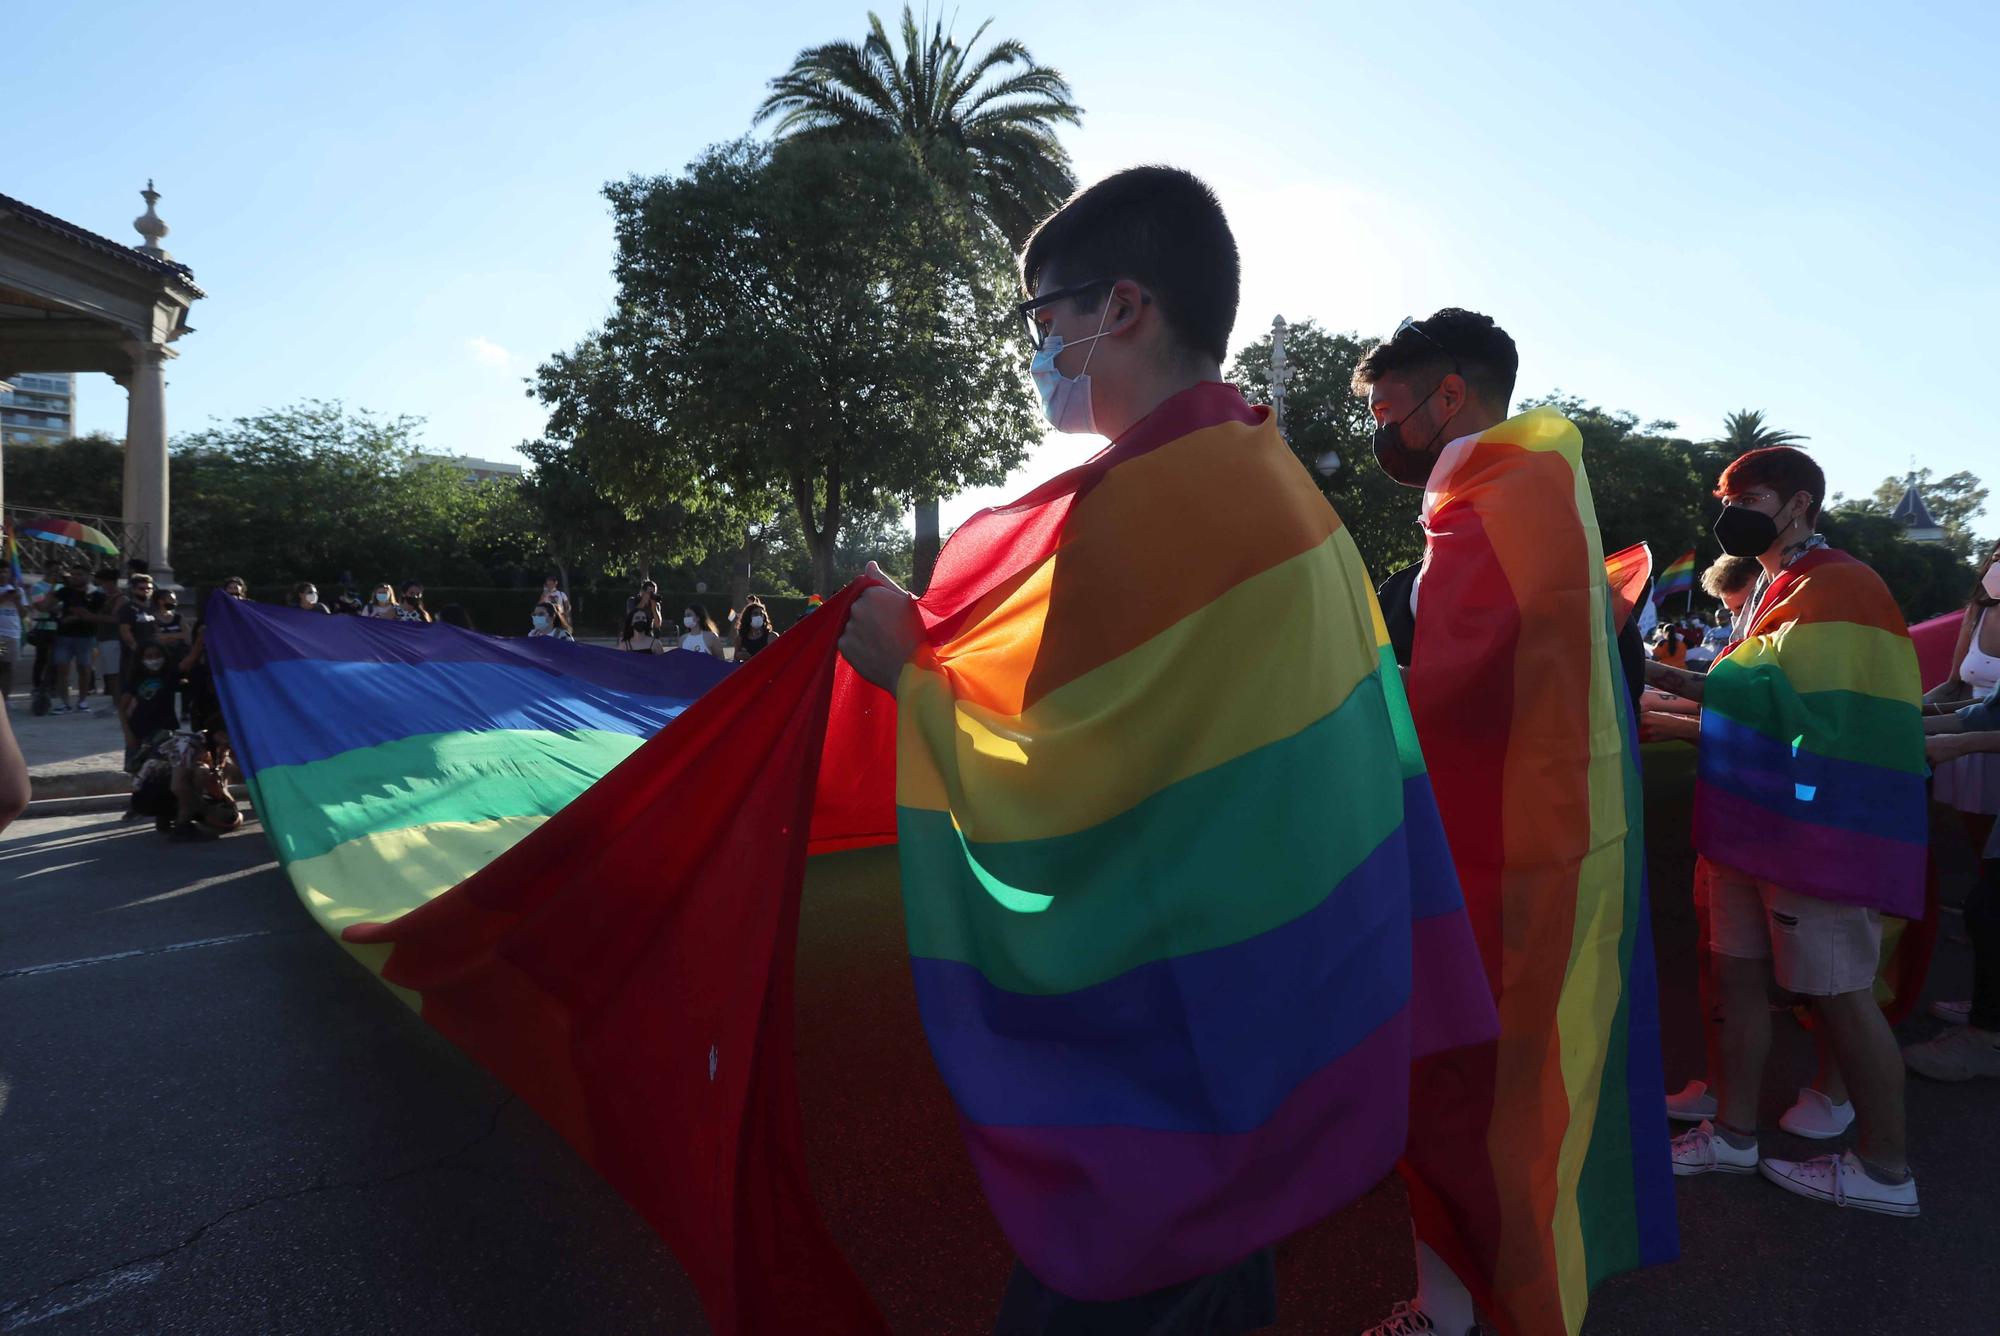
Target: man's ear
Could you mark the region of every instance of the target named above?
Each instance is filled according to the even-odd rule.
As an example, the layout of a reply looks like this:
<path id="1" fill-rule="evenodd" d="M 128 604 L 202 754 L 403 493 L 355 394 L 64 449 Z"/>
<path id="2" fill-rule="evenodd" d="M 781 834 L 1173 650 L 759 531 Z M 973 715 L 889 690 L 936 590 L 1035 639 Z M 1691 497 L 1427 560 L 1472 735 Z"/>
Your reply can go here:
<path id="1" fill-rule="evenodd" d="M 1150 298 L 1134 280 L 1122 279 L 1114 284 L 1108 299 L 1108 307 L 1103 332 L 1108 335 L 1127 332 L 1137 323 L 1141 308 L 1150 304 Z"/>
<path id="2" fill-rule="evenodd" d="M 1447 374 L 1440 383 L 1438 394 L 1442 419 L 1449 419 L 1463 408 L 1470 396 L 1469 386 L 1461 374 L 1453 372 Z"/>

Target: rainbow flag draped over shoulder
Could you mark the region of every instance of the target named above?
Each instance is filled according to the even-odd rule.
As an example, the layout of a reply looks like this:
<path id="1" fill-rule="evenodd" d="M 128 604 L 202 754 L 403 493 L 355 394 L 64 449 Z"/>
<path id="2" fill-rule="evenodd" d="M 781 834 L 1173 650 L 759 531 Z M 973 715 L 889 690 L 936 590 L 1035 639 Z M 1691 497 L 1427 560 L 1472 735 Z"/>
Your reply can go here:
<path id="1" fill-rule="evenodd" d="M 1663 570 L 1652 599 L 1657 603 L 1674 594 L 1688 592 L 1693 588 L 1696 551 L 1691 549 Z"/>
<path id="2" fill-rule="evenodd" d="M 1716 862 L 1821 899 L 1865 906 L 1905 918 L 1922 919 L 1928 830 L 1925 763 L 1917 654 L 1893 597 L 1873 569 L 1845 553 L 1823 547 L 1805 553 L 1773 580 L 1755 612 L 1750 635 L 1728 648 L 1707 676 L 1703 699 L 1693 841 L 1700 853 Z"/>
<path id="3" fill-rule="evenodd" d="M 394 917 L 457 885 L 535 829 L 667 725 L 730 668 L 712 657 L 678 652 L 660 657 L 617 653 L 547 638 L 499 639 L 443 624 L 420 625 L 263 606 L 216 593 L 205 606 L 204 636 L 236 755 L 261 820 L 307 910 L 326 928 Z M 362 958 L 379 969 L 380 952 Z"/>
<path id="4" fill-rule="evenodd" d="M 917 995 L 932 1052 L 957 1105 L 989 1204 L 1026 1267 L 1056 1291 L 1085 1301 L 1125 1298 L 1214 1271 L 1358 1198 L 1392 1168 L 1403 1146 L 1411 1058 L 1490 1036 L 1493 1020 L 1382 622 L 1350 537 L 1279 436 L 1268 409 L 1251 410 L 1231 386 L 1202 385 L 1170 400 L 1091 464 L 959 529 L 924 602 L 931 638 L 900 682 L 897 802 L 904 903 Z"/>
<path id="5" fill-rule="evenodd" d="M 1419 1234 L 1464 1278 L 1485 1314 L 1507 1333 L 1578 1332 L 1592 1287 L 1606 1275 L 1674 1258 L 1678 1247 L 1664 1113 L 1655 967 L 1644 869 L 1636 739 L 1616 649 L 1617 627 L 1577 428 L 1551 409 L 1537 409 L 1446 447 L 1434 469 L 1422 508 L 1427 540 L 1407 690 L 1502 1028 L 1499 1045 L 1440 1056 L 1419 1068 L 1406 1173 Z"/>

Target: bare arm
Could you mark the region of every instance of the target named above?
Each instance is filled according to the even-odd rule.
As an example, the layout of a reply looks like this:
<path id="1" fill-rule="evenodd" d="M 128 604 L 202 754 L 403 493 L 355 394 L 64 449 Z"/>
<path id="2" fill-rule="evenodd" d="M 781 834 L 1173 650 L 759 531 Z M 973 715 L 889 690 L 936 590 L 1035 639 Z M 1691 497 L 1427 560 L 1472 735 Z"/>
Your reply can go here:
<path id="1" fill-rule="evenodd" d="M 1978 608 L 1967 606 L 1950 661 L 1949 674 L 1945 681 L 1924 696 L 1924 701 L 1927 705 L 1964 699 L 1966 686 L 1958 676 L 1978 623 Z"/>
<path id="2" fill-rule="evenodd" d="M 1704 676 L 1684 669 L 1673 668 L 1659 662 L 1649 660 L 1645 666 L 1645 679 L 1648 685 L 1688 700 L 1698 702 L 1702 700 L 1706 680 Z"/>
<path id="3" fill-rule="evenodd" d="M 2000 731 L 1957 732 L 1946 735 L 1934 735 L 1926 740 L 1926 757 L 1933 765 L 1975 753 L 2000 752 Z"/>

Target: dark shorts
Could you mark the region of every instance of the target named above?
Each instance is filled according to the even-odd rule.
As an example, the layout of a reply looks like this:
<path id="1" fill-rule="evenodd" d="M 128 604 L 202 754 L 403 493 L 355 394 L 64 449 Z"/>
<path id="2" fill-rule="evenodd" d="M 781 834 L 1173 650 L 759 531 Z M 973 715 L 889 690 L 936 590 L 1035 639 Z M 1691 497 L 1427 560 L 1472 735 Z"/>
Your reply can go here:
<path id="1" fill-rule="evenodd" d="M 91 666 L 97 642 L 94 636 L 57 636 L 52 663 L 58 666 L 74 663 L 86 669 Z"/>
<path id="2" fill-rule="evenodd" d="M 1002 1300 L 994 1336 L 1229 1336 L 1258 1330 L 1276 1323 L 1275 1253 L 1267 1247 L 1225 1270 L 1126 1300 L 1091 1302 L 1072 1299 L 1053 1291 L 1017 1262 Z"/>

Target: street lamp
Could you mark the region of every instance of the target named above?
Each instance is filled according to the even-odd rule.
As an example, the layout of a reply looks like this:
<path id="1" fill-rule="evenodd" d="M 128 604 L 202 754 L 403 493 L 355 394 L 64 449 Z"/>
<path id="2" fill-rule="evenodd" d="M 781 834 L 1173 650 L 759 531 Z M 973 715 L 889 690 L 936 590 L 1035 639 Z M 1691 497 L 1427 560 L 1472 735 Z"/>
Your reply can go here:
<path id="1" fill-rule="evenodd" d="M 1284 346 L 1287 327 L 1283 315 L 1277 315 L 1272 322 L 1272 341 L 1268 376 L 1270 388 L 1269 392 L 1274 412 L 1275 424 L 1282 435 L 1285 425 L 1284 410 L 1287 387 L 1293 371 L 1287 360 Z"/>

